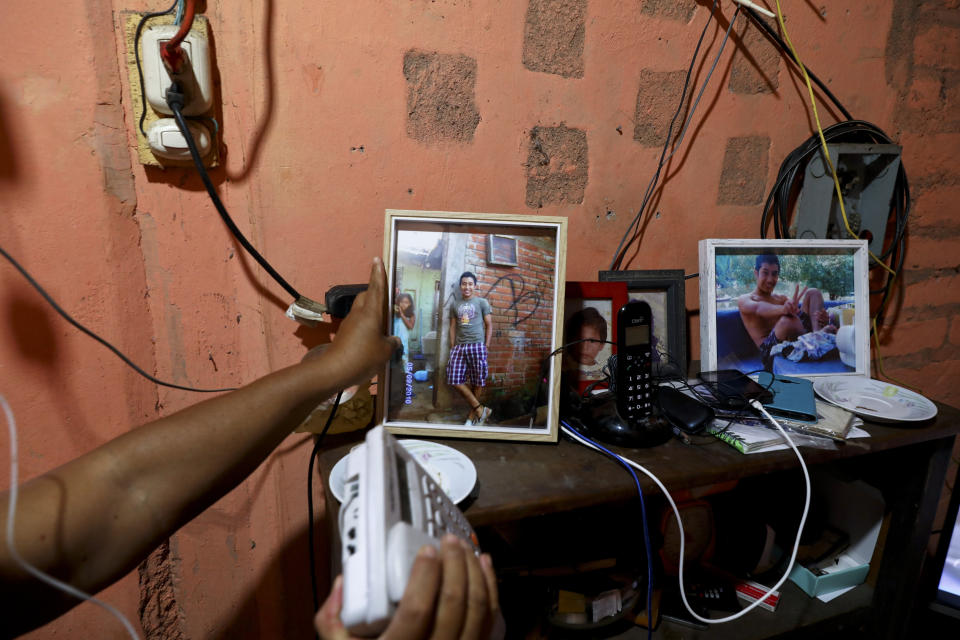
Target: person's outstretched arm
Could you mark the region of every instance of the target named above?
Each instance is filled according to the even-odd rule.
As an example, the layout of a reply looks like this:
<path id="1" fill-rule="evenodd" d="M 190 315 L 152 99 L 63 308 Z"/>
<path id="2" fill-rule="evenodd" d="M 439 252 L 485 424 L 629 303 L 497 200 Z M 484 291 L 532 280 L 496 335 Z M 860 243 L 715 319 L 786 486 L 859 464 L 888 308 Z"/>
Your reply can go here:
<path id="1" fill-rule="evenodd" d="M 315 407 L 341 389 L 371 379 L 399 344 L 398 339 L 386 337 L 386 279 L 381 261 L 374 260 L 368 291 L 358 296 L 331 346 L 320 356 L 263 377 L 242 389 L 205 401 L 124 434 L 90 452 L 24 485 L 20 491 L 15 521 L 15 544 L 19 555 L 38 568 L 87 592 L 97 592 L 129 572 L 167 537 L 244 480 Z M 45 623 L 79 603 L 25 574 L 11 559 L 4 535 L 0 535 L 0 599 L 4 604 L 4 626 L 15 635 Z M 0 494 L 0 533 L 6 530 L 8 494 Z"/>

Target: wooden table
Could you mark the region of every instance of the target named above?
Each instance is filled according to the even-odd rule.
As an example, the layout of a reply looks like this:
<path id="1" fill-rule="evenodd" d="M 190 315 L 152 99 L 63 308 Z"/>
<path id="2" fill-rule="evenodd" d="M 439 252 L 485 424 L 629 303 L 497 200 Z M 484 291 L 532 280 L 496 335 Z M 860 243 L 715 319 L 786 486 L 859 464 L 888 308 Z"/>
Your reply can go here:
<path id="1" fill-rule="evenodd" d="M 955 436 L 960 432 L 960 411 L 940 404 L 938 417 L 928 423 L 901 425 L 865 424 L 871 438 L 850 441 L 836 450 L 800 449 L 810 469 L 824 466 L 837 467 L 869 481 L 883 492 L 889 519 L 872 605 L 845 612 L 849 624 L 871 626 L 877 637 L 906 638 L 917 593 L 923 560 Z M 442 442 L 468 455 L 478 470 L 478 487 L 464 512 L 476 529 L 535 517 L 630 501 L 637 497 L 634 481 L 623 467 L 602 455 L 561 437 L 557 444 L 544 444 L 446 439 Z M 610 448 L 635 460 L 658 476 L 674 497 L 729 485 L 741 479 L 797 468 L 800 464 L 791 450 L 745 455 L 724 444 L 693 446 L 672 440 L 663 445 L 647 449 Z M 326 479 L 332 467 L 358 439 L 358 435 L 333 437 L 319 459 L 320 476 Z M 655 483 L 641 475 L 644 493 L 658 493 Z M 734 637 L 769 637 L 741 632 Z M 795 623 L 801 625 L 809 623 L 805 617 Z"/>

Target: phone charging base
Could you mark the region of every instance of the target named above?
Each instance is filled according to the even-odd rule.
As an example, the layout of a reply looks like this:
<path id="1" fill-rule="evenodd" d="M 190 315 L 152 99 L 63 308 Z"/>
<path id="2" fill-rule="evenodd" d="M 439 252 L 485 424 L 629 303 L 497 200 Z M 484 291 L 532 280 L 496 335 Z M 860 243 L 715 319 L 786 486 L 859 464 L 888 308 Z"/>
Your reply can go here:
<path id="1" fill-rule="evenodd" d="M 671 438 L 672 430 L 669 424 L 658 416 L 650 415 L 640 422 L 630 423 L 619 414 L 616 407 L 616 396 L 611 392 L 592 397 L 581 409 L 578 422 L 582 429 L 577 429 L 591 438 L 607 444 L 635 448 L 645 448 L 662 444 Z"/>

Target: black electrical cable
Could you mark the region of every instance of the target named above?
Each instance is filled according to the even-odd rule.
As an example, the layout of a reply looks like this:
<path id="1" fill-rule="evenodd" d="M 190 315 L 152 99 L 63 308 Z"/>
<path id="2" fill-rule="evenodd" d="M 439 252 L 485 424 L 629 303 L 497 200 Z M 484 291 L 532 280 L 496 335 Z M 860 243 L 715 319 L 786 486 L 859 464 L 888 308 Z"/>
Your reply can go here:
<path id="1" fill-rule="evenodd" d="M 628 238 L 635 234 L 634 228 L 638 229 L 648 202 L 653 193 L 663 167 L 667 160 L 666 154 L 672 140 L 674 126 L 686 102 L 687 92 L 693 69 L 695 64 L 706 33 L 713 20 L 718 0 L 713 1 L 710 15 L 704 26 L 697 43 L 686 74 L 678 106 L 671 120 L 655 173 L 648 184 L 642 201 L 637 213 L 625 232 L 614 253 L 608 270 L 619 270 L 619 264 L 632 242 L 627 242 Z M 704 87 L 709 80 L 716 62 L 705 80 Z M 731 20 L 730 27 L 732 28 L 733 20 Z"/>
<path id="2" fill-rule="evenodd" d="M 174 0 L 173 4 L 165 11 L 148 13 L 144 14 L 138 24 L 135 33 L 133 44 L 137 69 L 139 78 L 139 84 L 141 96 L 141 112 L 139 120 L 139 128 L 142 135 L 146 138 L 146 134 L 143 127 L 145 119 L 147 107 L 144 85 L 144 80 L 139 50 L 139 41 L 142 30 L 147 20 L 171 13 L 176 7 L 179 0 Z"/>
<path id="3" fill-rule="evenodd" d="M 765 238 L 770 215 L 773 210 L 773 227 L 777 238 L 789 237 L 787 215 L 790 200 L 796 194 L 798 181 L 810 155 L 820 149 L 819 136 L 813 136 L 785 159 L 780 171 L 777 182 L 767 199 L 761 223 L 761 237 Z M 902 271 L 905 254 L 905 234 L 910 205 L 909 187 L 905 170 L 901 162 L 894 189 L 893 202 L 895 225 L 893 237 L 886 248 L 877 257 L 880 263 L 889 259 L 895 274 L 887 278 L 883 287 L 870 293 L 883 295 L 875 317 L 876 323 L 881 325 L 894 282 Z M 808 76 L 848 120 L 824 130 L 824 138 L 828 140 L 843 137 L 843 142 L 860 142 L 894 144 L 878 127 L 868 122 L 856 120 L 833 93 L 809 68 L 804 65 Z M 752 9 L 747 8 L 748 14 L 774 44 L 796 65 L 801 65 L 787 44 L 773 28 Z M 856 139 L 861 135 L 865 136 L 865 140 Z M 843 125 L 851 125 L 850 129 Z M 877 262 L 872 267 L 879 266 Z"/>
<path id="4" fill-rule="evenodd" d="M 789 228 L 792 205 L 800 188 L 807 164 L 813 155 L 823 152 L 819 135 L 814 134 L 806 140 L 786 157 L 781 165 L 776 182 L 769 192 L 761 219 L 760 237 L 766 239 L 767 229 L 771 225 L 776 238 L 790 238 Z M 895 275 L 888 276 L 884 286 L 870 293 L 883 295 L 875 317 L 881 325 L 894 282 L 901 272 L 904 263 L 907 222 L 911 206 L 908 177 L 901 160 L 894 186 L 891 205 L 891 214 L 894 224 L 893 233 L 877 257 L 880 262 L 888 262 Z M 877 125 L 862 120 L 849 120 L 826 127 L 823 132 L 824 140 L 848 143 L 881 144 L 895 144 Z M 871 267 L 879 266 L 878 262 Z"/>
<path id="5" fill-rule="evenodd" d="M 216 393 L 236 390 L 233 388 L 211 389 L 202 389 L 179 385 L 163 381 L 153 376 L 142 369 L 110 343 L 77 321 L 58 305 L 53 299 L 39 284 L 7 251 L 0 247 L 0 254 L 10 262 L 59 315 L 76 328 L 109 349 L 125 363 L 142 376 L 154 383 L 162 386 L 181 390 L 204 393 Z"/>
<path id="6" fill-rule="evenodd" d="M 787 57 L 799 67 L 799 63 L 795 57 L 787 44 L 773 28 L 754 10 L 745 6 L 748 14 L 754 21 L 765 33 L 787 56 Z M 804 66 L 809 77 L 830 99 L 847 120 L 853 120 L 853 117 L 825 84 L 805 65 Z"/>
<path id="7" fill-rule="evenodd" d="M 310 579 L 311 583 L 314 612 L 318 611 L 319 605 L 318 587 L 316 579 L 315 562 L 314 537 L 313 496 L 313 475 L 314 463 L 324 438 L 336 414 L 343 393 L 342 389 L 337 395 L 329 416 L 321 432 L 314 443 L 308 466 L 308 536 Z"/>
<path id="8" fill-rule="evenodd" d="M 270 264 L 250 243 L 235 224 L 219 197 L 203 163 L 195 142 L 182 112 L 183 104 L 183 98 L 175 82 L 168 91 L 167 100 L 179 128 L 187 143 L 193 162 L 214 205 L 229 230 L 243 247 L 267 272 L 273 279 L 298 302 L 302 297 L 299 292 L 282 277 Z"/>

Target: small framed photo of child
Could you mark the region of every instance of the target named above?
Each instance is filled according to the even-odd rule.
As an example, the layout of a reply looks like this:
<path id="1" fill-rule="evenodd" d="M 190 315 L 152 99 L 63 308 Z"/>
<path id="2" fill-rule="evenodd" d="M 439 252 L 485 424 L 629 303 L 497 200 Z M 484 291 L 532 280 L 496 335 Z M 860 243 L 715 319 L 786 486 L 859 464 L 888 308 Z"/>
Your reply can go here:
<path id="1" fill-rule="evenodd" d="M 564 313 L 563 363 L 562 369 L 565 388 L 576 390 L 580 395 L 592 389 L 602 389 L 607 387 L 608 374 L 605 370 L 609 359 L 615 352 L 617 311 L 627 302 L 627 285 L 622 282 L 566 282 Z"/>

